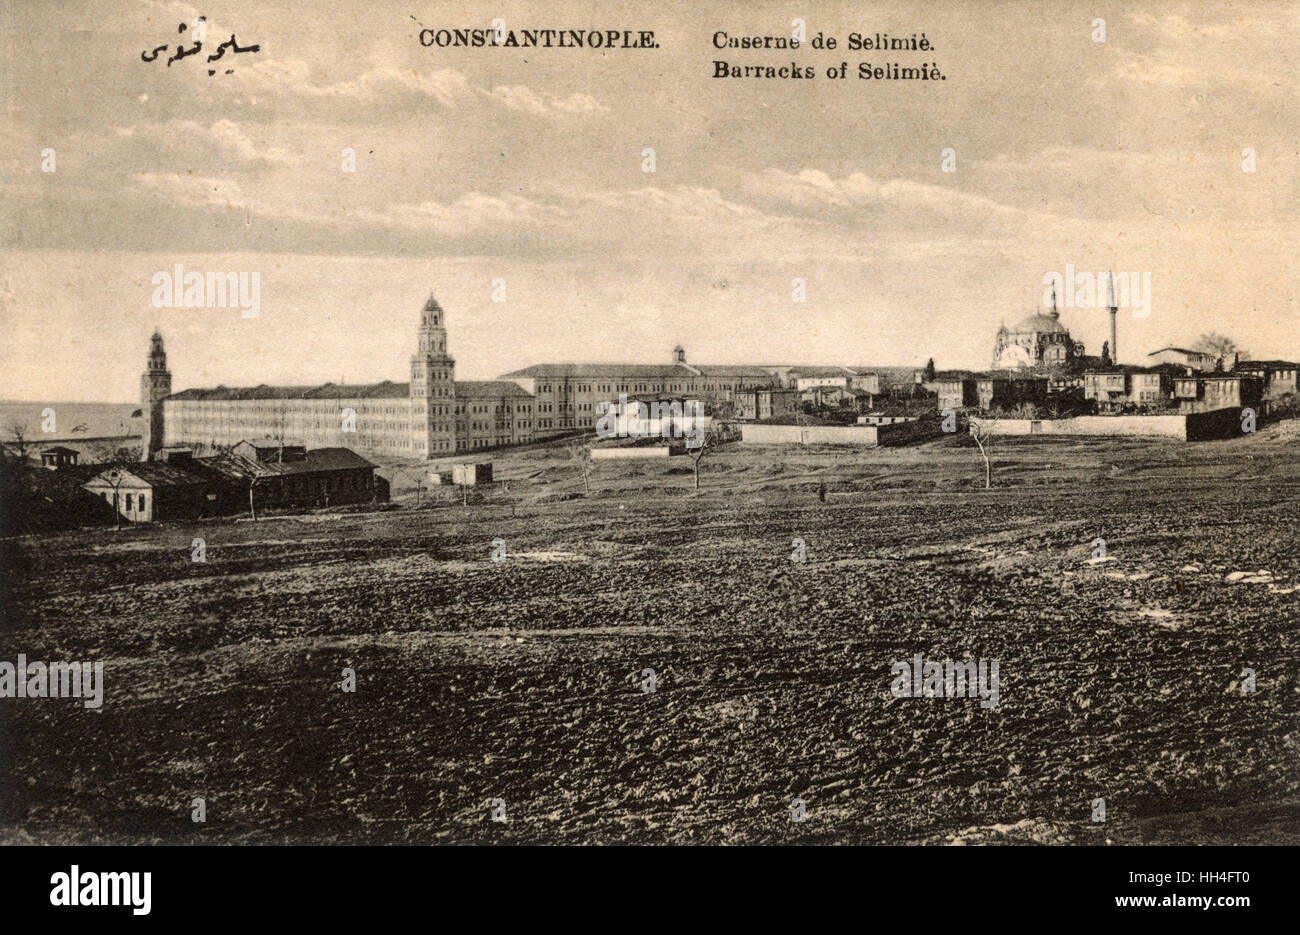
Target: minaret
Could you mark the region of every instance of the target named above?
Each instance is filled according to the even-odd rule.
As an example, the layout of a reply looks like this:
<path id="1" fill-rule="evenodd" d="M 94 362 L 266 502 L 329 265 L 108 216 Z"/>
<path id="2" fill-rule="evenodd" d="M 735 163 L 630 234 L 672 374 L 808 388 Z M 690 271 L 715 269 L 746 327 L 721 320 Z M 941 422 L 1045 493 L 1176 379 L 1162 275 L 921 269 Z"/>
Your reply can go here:
<path id="1" fill-rule="evenodd" d="M 1053 278 L 1052 289 L 1052 309 L 1050 317 L 1054 320 L 1059 320 L 1060 314 L 1057 305 L 1056 290 L 1055 285 L 1055 281 Z"/>
<path id="2" fill-rule="evenodd" d="M 1113 362 L 1118 364 L 1117 339 L 1117 307 L 1115 282 L 1112 270 L 1109 275 L 1109 297 L 1110 331 L 1110 355 Z"/>
<path id="3" fill-rule="evenodd" d="M 164 439 L 163 401 L 171 392 L 171 374 L 167 369 L 166 356 L 161 335 L 156 328 L 151 338 L 147 367 L 141 378 L 141 408 L 145 423 L 143 435 L 142 459 L 148 461 L 163 447 Z"/>
<path id="4" fill-rule="evenodd" d="M 432 293 L 422 309 L 417 336 L 417 350 L 411 361 L 411 379 L 410 386 L 413 456 L 428 458 L 448 457 L 456 452 L 456 410 L 454 370 L 455 360 L 448 354 L 445 314 Z"/>

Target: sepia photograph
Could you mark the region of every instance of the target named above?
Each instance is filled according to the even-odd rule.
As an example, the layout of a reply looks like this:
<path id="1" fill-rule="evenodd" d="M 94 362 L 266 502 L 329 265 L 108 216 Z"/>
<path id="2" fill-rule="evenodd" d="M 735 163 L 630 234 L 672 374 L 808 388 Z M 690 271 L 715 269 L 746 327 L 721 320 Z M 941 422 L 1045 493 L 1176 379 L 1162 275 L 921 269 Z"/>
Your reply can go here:
<path id="1" fill-rule="evenodd" d="M 831 2 L 255 2 L 208 7 L 178 0 L 5 0 L 0 326 L 0 838 L 11 858 L 67 848 L 26 899 L 58 914 L 102 906 L 143 917 L 168 887 L 127 867 L 162 873 L 178 847 L 240 854 L 286 845 L 364 845 L 357 862 L 392 845 L 935 846 L 1249 848 L 1300 844 L 1300 419 L 1298 5 L 1290 2 L 939 0 L 908 5 Z M 1250 907 L 1248 863 L 1128 852 L 1092 896 L 1115 915 L 1131 904 L 1237 913 Z"/>

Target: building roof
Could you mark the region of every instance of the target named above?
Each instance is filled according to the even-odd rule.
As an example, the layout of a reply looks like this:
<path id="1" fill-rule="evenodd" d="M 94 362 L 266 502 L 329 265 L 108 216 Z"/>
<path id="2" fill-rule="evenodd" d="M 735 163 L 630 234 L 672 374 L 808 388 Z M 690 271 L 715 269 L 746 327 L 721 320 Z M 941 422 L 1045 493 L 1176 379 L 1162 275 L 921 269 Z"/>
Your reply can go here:
<path id="1" fill-rule="evenodd" d="M 530 394 L 517 384 L 506 380 L 494 381 L 455 381 L 455 388 L 456 398 L 495 398 L 499 397 L 532 398 Z"/>
<path id="2" fill-rule="evenodd" d="M 272 476 L 276 473 L 270 466 L 231 454 L 218 455 L 194 459 L 185 463 L 185 469 L 212 481 L 243 483 L 251 478 Z"/>
<path id="3" fill-rule="evenodd" d="M 265 384 L 247 388 L 233 388 L 222 385 L 212 388 L 194 388 L 171 394 L 167 399 L 172 400 L 251 400 L 264 399 L 395 398 L 409 395 L 409 384 L 399 384 L 388 380 L 374 384 L 340 384 L 328 383 L 316 386 L 270 386 Z"/>
<path id="4" fill-rule="evenodd" d="M 1183 372 L 1184 368 L 1176 364 L 1165 364 L 1151 366 L 1144 366 L 1124 364 L 1115 364 L 1108 366 L 1089 367 L 1084 371 L 1085 375 L 1116 374 L 1139 374 Z"/>
<path id="5" fill-rule="evenodd" d="M 1146 356 L 1153 356 L 1164 351 L 1173 351 L 1189 355 L 1205 357 L 1214 357 L 1215 355 L 1210 352 L 1200 351 L 1174 346 L 1167 346 L 1155 349 Z"/>
<path id="6" fill-rule="evenodd" d="M 791 367 L 789 374 L 796 378 L 804 377 L 811 378 L 840 377 L 848 377 L 859 375 L 845 366 L 825 366 L 812 365 Z"/>
<path id="7" fill-rule="evenodd" d="M 502 375 L 500 379 L 519 378 L 611 378 L 624 376 L 653 378 L 658 377 L 675 377 L 686 379 L 696 375 L 696 368 L 675 364 L 590 363 L 542 363 L 516 370 Z"/>
<path id="8" fill-rule="evenodd" d="M 137 462 L 103 470 L 87 482 L 85 486 L 101 481 L 111 486 L 111 482 L 107 481 L 107 475 L 119 471 L 127 478 L 133 478 L 152 488 L 167 487 L 196 486 L 205 483 L 204 479 L 189 471 L 167 462 Z"/>
<path id="9" fill-rule="evenodd" d="M 1269 370 L 1292 369 L 1300 369 L 1300 363 L 1283 360 L 1248 360 L 1238 360 L 1233 369 L 1238 370 L 1247 370 L 1264 369 Z"/>
<path id="10" fill-rule="evenodd" d="M 917 372 L 925 370 L 923 366 L 898 366 L 854 365 L 847 368 L 857 375 L 862 376 L 876 375 L 888 381 L 912 382 Z"/>
<path id="11" fill-rule="evenodd" d="M 1016 370 L 1003 369 L 974 374 L 976 380 L 983 380 L 987 381 L 994 380 L 1020 382 L 1047 382 L 1051 379 L 1047 374 L 1039 373 L 1030 370 L 1014 369 Z"/>
<path id="12" fill-rule="evenodd" d="M 346 447 L 327 447 L 308 451 L 305 459 L 281 464 L 277 462 L 264 462 L 263 466 L 269 469 L 276 474 L 285 475 L 337 470 L 350 470 L 376 466 L 373 463 Z"/>
<path id="13" fill-rule="evenodd" d="M 1012 333 L 1063 333 L 1068 330 L 1060 324 L 1059 320 L 1045 314 L 1037 313 L 1020 320 L 1011 330 Z"/>
<path id="14" fill-rule="evenodd" d="M 40 454 L 80 454 L 79 450 L 57 445 L 41 450 Z"/>
<path id="15" fill-rule="evenodd" d="M 698 371 L 705 376 L 751 376 L 771 379 L 771 371 L 762 367 L 751 365 L 735 365 L 725 364 L 717 365 L 708 364 L 704 365 L 686 365 L 690 368 Z"/>
<path id="16" fill-rule="evenodd" d="M 770 379 L 772 370 L 756 365 L 732 364 L 650 364 L 628 363 L 576 363 L 567 362 L 537 364 L 503 374 L 501 378 L 598 379 L 629 378 L 689 380 L 698 377 L 743 377 L 748 376 Z"/>
<path id="17" fill-rule="evenodd" d="M 305 459 L 281 464 L 276 462 L 258 462 L 232 454 L 226 454 L 194 459 L 181 464 L 157 461 L 132 463 L 101 470 L 82 486 L 89 486 L 115 470 L 140 481 L 152 488 L 192 486 L 214 483 L 245 483 L 252 478 L 264 478 L 321 472 L 376 467 L 373 463 L 347 448 L 331 447 L 309 450 Z"/>
<path id="18" fill-rule="evenodd" d="M 973 379 L 977 376 L 974 372 L 963 370 L 945 370 L 936 372 L 933 380 L 928 382 L 946 382 L 969 379 Z"/>
<path id="19" fill-rule="evenodd" d="M 249 388 L 235 388 L 220 386 L 213 388 L 193 388 L 169 395 L 168 400 L 249 400 L 272 399 L 333 399 L 408 398 L 410 394 L 410 383 L 383 382 L 372 384 L 340 384 L 328 383 L 317 386 L 272 386 L 264 384 Z M 505 381 L 455 381 L 456 396 L 475 398 L 500 396 L 525 397 L 530 395 L 516 384 Z"/>

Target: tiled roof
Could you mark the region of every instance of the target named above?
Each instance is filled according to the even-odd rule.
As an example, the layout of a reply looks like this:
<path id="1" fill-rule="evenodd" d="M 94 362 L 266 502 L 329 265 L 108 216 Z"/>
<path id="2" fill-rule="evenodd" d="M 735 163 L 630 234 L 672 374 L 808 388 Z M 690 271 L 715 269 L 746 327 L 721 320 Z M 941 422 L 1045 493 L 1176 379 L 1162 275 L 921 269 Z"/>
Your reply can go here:
<path id="1" fill-rule="evenodd" d="M 249 388 L 233 388 L 222 386 L 205 389 L 188 389 L 168 396 L 169 400 L 250 400 L 273 399 L 330 399 L 409 398 L 410 384 L 384 381 L 376 384 L 340 384 L 328 383 L 317 386 L 270 386 L 265 384 Z M 530 395 L 516 384 L 504 381 L 456 381 L 456 395 L 477 398 L 497 396 L 519 397 Z"/>
<path id="2" fill-rule="evenodd" d="M 492 398 L 499 397 L 532 398 L 530 394 L 517 384 L 506 380 L 495 381 L 455 381 L 455 393 L 457 398 Z"/>
<path id="3" fill-rule="evenodd" d="M 1240 370 L 1269 369 L 1273 370 L 1282 369 L 1295 369 L 1300 368 L 1300 363 L 1283 360 L 1240 360 L 1233 369 Z"/>
<path id="4" fill-rule="evenodd" d="M 749 376 L 770 379 L 772 375 L 768 369 L 752 365 L 722 365 L 689 365 L 705 376 Z"/>
<path id="5" fill-rule="evenodd" d="M 1168 363 L 1149 367 L 1125 364 L 1114 364 L 1107 366 L 1090 367 L 1084 371 L 1085 375 L 1090 374 L 1139 374 L 1146 373 L 1181 372 L 1185 369 L 1180 365 Z"/>
<path id="6" fill-rule="evenodd" d="M 263 466 L 269 468 L 276 473 L 285 475 L 337 470 L 349 470 L 376 466 L 371 462 L 349 449 L 342 447 L 328 447 L 308 451 L 305 460 L 286 462 L 282 465 L 274 462 L 266 462 Z"/>
<path id="7" fill-rule="evenodd" d="M 912 382 L 915 373 L 924 368 L 917 366 L 859 366 L 855 365 L 848 368 L 858 375 L 878 375 L 887 381 L 906 382 Z"/>
<path id="8" fill-rule="evenodd" d="M 375 384 L 338 384 L 328 383 L 316 386 L 270 386 L 264 384 L 249 388 L 234 388 L 222 386 L 190 389 L 169 395 L 168 400 L 247 400 L 270 399 L 312 399 L 395 398 L 409 396 L 409 384 L 385 381 Z"/>
<path id="9" fill-rule="evenodd" d="M 119 469 L 125 474 L 138 479 L 153 488 L 164 487 L 196 486 L 214 483 L 245 483 L 252 477 L 263 478 L 328 471 L 347 470 L 374 467 L 373 463 L 349 449 L 340 447 L 329 447 L 308 451 L 305 459 L 281 464 L 274 462 L 256 462 L 235 455 L 227 454 L 195 459 L 185 462 L 183 466 L 167 462 L 152 461 L 121 465 Z M 92 483 L 110 471 L 102 470 L 87 483 Z"/>
<path id="10" fill-rule="evenodd" d="M 135 478 L 151 487 L 176 486 L 192 486 L 204 484 L 204 479 L 188 471 L 166 462 L 142 462 L 123 465 L 119 468 L 111 468 L 100 472 L 88 483 L 92 483 L 119 469 L 122 474 Z"/>
<path id="11" fill-rule="evenodd" d="M 956 380 L 973 379 L 978 375 L 970 371 L 960 370 L 950 370 L 948 371 L 936 371 L 933 382 L 944 382 Z"/>
<path id="12" fill-rule="evenodd" d="M 200 471 L 210 471 L 223 480 L 246 480 L 251 476 L 269 477 L 337 470 L 348 470 L 376 466 L 371 462 L 345 447 L 327 447 L 307 451 L 305 458 L 281 463 L 275 460 L 256 462 L 249 459 L 229 454 L 194 460 Z"/>
<path id="13" fill-rule="evenodd" d="M 811 378 L 826 377 L 848 377 L 856 374 L 845 367 L 833 366 L 813 366 L 797 366 L 790 369 L 789 374 L 794 377 L 807 377 Z"/>
<path id="14" fill-rule="evenodd" d="M 501 379 L 518 378 L 614 378 L 624 376 L 630 377 L 657 378 L 676 377 L 682 379 L 689 379 L 696 375 L 692 369 L 683 365 L 667 364 L 595 363 L 548 363 L 534 365 L 503 374 Z"/>
<path id="15" fill-rule="evenodd" d="M 273 476 L 275 472 L 266 465 L 233 455 L 225 454 L 195 459 L 186 463 L 186 468 L 205 479 L 224 482 L 243 482 L 252 477 L 266 477 Z"/>

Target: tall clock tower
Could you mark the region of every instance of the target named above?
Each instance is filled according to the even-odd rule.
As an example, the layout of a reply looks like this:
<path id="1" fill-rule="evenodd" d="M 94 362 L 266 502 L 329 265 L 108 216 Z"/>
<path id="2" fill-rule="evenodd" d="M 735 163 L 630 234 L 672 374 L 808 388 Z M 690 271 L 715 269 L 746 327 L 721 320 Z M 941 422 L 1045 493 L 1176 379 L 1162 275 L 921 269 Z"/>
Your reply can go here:
<path id="1" fill-rule="evenodd" d="M 456 429 L 454 359 L 448 354 L 445 313 L 432 293 L 422 309 L 417 334 L 417 349 L 412 358 L 410 384 L 413 455 L 428 458 L 448 457 L 456 452 Z"/>

